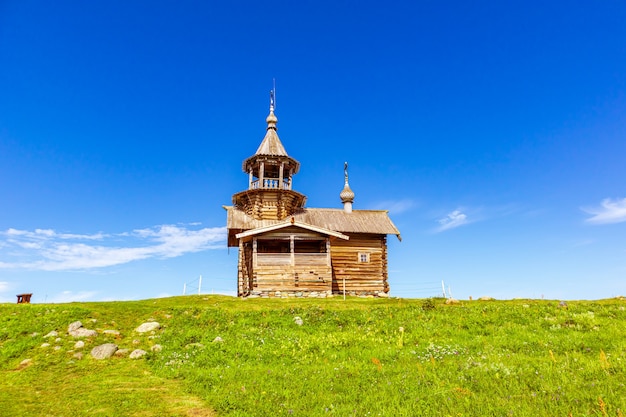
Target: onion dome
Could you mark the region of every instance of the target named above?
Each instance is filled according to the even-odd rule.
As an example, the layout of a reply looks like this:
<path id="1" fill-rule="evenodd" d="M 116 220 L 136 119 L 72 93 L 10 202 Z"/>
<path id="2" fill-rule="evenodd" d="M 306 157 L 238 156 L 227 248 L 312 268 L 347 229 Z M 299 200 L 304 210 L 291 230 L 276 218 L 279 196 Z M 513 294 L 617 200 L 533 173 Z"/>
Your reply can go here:
<path id="1" fill-rule="evenodd" d="M 340 196 L 342 203 L 353 203 L 355 195 L 353 191 L 351 190 L 347 181 L 346 181 L 343 189 L 340 194 Z"/>

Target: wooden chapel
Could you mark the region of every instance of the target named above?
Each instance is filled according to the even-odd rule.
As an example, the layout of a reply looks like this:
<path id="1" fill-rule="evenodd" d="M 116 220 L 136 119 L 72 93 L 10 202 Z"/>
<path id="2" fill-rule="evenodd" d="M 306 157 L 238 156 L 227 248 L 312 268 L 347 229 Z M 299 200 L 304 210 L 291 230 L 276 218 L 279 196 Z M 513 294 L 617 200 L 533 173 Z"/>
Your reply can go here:
<path id="1" fill-rule="evenodd" d="M 227 212 L 228 247 L 238 247 L 238 297 L 325 297 L 341 294 L 386 297 L 389 291 L 388 271 L 387 235 L 396 235 L 400 240 L 400 234 L 385 210 L 352 210 L 354 195 L 348 184 L 347 162 L 344 168 L 344 188 L 339 194 L 344 208 L 305 208 L 306 196 L 293 189 L 293 176 L 298 173 L 300 163 L 288 155 L 277 134 L 277 118 L 274 113 L 274 101 L 272 92 L 265 136 L 255 154 L 243 161 L 243 170 L 248 176 L 248 188 L 233 195 L 232 206 L 224 206 Z"/>

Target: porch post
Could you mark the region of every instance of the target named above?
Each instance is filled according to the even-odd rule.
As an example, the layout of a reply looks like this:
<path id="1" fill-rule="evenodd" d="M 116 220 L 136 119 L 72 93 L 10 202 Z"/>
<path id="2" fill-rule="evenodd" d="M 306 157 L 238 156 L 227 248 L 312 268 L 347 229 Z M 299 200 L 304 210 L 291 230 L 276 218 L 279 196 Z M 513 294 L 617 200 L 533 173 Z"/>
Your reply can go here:
<path id="1" fill-rule="evenodd" d="M 294 235 L 290 235 L 290 245 L 291 261 L 291 265 L 294 266 L 295 266 L 295 246 Z"/>
<path id="2" fill-rule="evenodd" d="M 259 174 L 259 184 L 260 182 L 259 188 L 265 188 L 264 183 L 264 162 L 262 162 L 260 163 Z"/>
<path id="3" fill-rule="evenodd" d="M 253 265 L 256 271 L 257 265 L 258 267 L 257 260 L 257 238 L 255 237 L 253 237 Z"/>
<path id="4" fill-rule="evenodd" d="M 331 249 L 330 238 L 328 237 L 327 236 L 326 241 L 327 266 L 331 267 Z"/>

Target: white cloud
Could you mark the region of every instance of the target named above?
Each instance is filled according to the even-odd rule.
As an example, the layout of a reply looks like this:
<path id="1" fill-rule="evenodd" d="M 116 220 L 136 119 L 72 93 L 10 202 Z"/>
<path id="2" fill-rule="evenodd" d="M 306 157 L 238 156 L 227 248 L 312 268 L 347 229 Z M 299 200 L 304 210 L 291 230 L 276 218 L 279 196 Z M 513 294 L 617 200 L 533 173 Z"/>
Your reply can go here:
<path id="1" fill-rule="evenodd" d="M 93 300 L 98 293 L 95 291 L 81 291 L 77 292 L 69 291 L 64 291 L 51 297 L 46 299 L 44 302 L 49 303 L 63 303 L 76 302 L 89 301 Z"/>
<path id="2" fill-rule="evenodd" d="M 388 210 L 392 214 L 397 214 L 405 212 L 411 209 L 417 205 L 413 200 L 409 199 L 400 199 L 402 200 L 387 201 L 383 201 L 374 205 L 375 209 L 380 210 Z"/>
<path id="3" fill-rule="evenodd" d="M 437 221 L 440 225 L 436 230 L 436 232 L 440 232 L 452 229 L 468 223 L 467 215 L 463 213 L 458 209 L 451 212 L 445 217 Z"/>
<path id="4" fill-rule="evenodd" d="M 600 207 L 592 208 L 580 208 L 584 211 L 593 216 L 585 220 L 587 223 L 594 224 L 605 224 L 625 222 L 626 220 L 626 198 L 622 199 L 614 199 L 607 198 L 602 201 Z"/>
<path id="5" fill-rule="evenodd" d="M 9 282 L 0 281 L 0 293 L 8 291 L 10 289 L 10 285 Z"/>
<path id="6" fill-rule="evenodd" d="M 49 229 L 38 229 L 31 231 L 12 229 L 0 233 L 0 254 L 0 269 L 19 269 L 53 271 L 66 271 L 102 268 L 150 258 L 170 258 L 184 255 L 184 254 L 225 247 L 226 231 L 225 227 L 193 229 L 178 225 L 163 225 L 112 235 L 101 233 L 90 235 L 59 233 Z"/>

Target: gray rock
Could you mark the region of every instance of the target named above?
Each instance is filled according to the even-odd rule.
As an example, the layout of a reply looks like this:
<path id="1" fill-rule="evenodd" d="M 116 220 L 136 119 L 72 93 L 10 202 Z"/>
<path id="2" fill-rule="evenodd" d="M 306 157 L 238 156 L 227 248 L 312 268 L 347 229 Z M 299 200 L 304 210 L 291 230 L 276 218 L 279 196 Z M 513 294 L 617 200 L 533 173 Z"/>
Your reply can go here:
<path id="1" fill-rule="evenodd" d="M 294 321 L 296 325 L 301 326 L 303 325 L 303 321 L 301 317 L 297 316 L 295 318 L 294 316 Z"/>
<path id="2" fill-rule="evenodd" d="M 103 333 L 105 334 L 117 336 L 120 335 L 120 332 L 116 330 L 104 330 Z"/>
<path id="3" fill-rule="evenodd" d="M 223 342 L 223 339 L 219 336 L 217 336 L 213 341 L 213 343 L 219 343 Z"/>
<path id="4" fill-rule="evenodd" d="M 118 350 L 118 346 L 112 343 L 108 343 L 106 344 L 100 345 L 93 348 L 91 352 L 91 356 L 95 359 L 101 360 L 104 359 L 109 358 Z"/>
<path id="5" fill-rule="evenodd" d="M 129 349 L 118 349 L 115 353 L 114 355 L 117 357 L 123 357 L 129 354 Z"/>
<path id="6" fill-rule="evenodd" d="M 162 350 L 162 346 L 160 344 L 156 344 L 152 346 L 151 349 L 152 352 L 161 352 Z"/>
<path id="7" fill-rule="evenodd" d="M 70 333 L 70 334 L 78 329 L 83 327 L 82 322 L 78 321 L 74 321 L 76 322 L 72 322 L 68 327 L 68 333 Z"/>
<path id="8" fill-rule="evenodd" d="M 50 346 L 50 344 L 48 343 L 43 343 L 41 346 L 41 348 L 46 348 Z"/>
<path id="9" fill-rule="evenodd" d="M 32 364 L 32 359 L 28 358 L 30 359 L 25 359 L 20 362 L 19 367 L 22 368 L 23 368 Z"/>
<path id="10" fill-rule="evenodd" d="M 389 298 L 389 294 L 384 292 L 380 292 L 376 295 L 378 295 L 378 297 L 385 298 Z"/>
<path id="11" fill-rule="evenodd" d="M 73 358 L 80 360 L 83 358 L 83 353 L 81 352 L 76 352 L 78 353 L 74 353 Z"/>
<path id="12" fill-rule="evenodd" d="M 58 336 L 58 332 L 56 331 L 52 331 L 50 332 L 43 337 L 46 338 L 56 337 Z"/>
<path id="13" fill-rule="evenodd" d="M 56 338 L 55 341 L 56 342 L 58 343 L 62 341 L 62 338 Z"/>
<path id="14" fill-rule="evenodd" d="M 142 357 L 148 353 L 144 350 L 141 349 L 137 349 L 130 353 L 129 358 L 132 359 L 137 359 Z"/>
<path id="15" fill-rule="evenodd" d="M 77 341 L 74 346 L 75 349 L 82 349 L 85 345 L 84 341 Z"/>
<path id="16" fill-rule="evenodd" d="M 57 350 L 61 350 L 61 346 L 56 346 L 55 345 L 54 350 L 59 351 Z"/>
<path id="17" fill-rule="evenodd" d="M 97 332 L 94 330 L 85 329 L 80 321 L 75 321 L 68 326 L 68 334 L 76 338 L 89 337 L 97 336 Z"/>
<path id="18" fill-rule="evenodd" d="M 76 338 L 91 337 L 93 337 L 97 335 L 97 331 L 83 328 L 79 328 L 72 332 L 70 332 L 70 335 Z"/>
<path id="19" fill-rule="evenodd" d="M 144 333 L 160 329 L 161 325 L 157 322 L 147 322 L 142 324 L 134 330 L 137 332 L 140 333 Z"/>

